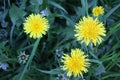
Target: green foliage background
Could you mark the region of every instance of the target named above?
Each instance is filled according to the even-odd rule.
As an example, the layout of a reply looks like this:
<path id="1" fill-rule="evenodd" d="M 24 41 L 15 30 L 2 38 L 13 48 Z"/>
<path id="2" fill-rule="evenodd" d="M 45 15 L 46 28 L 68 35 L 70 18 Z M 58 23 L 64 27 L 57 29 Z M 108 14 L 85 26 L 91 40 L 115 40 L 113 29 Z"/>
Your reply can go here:
<path id="1" fill-rule="evenodd" d="M 68 53 L 71 49 L 76 48 L 80 48 L 86 52 L 86 54 L 88 54 L 91 61 L 91 65 L 89 69 L 89 72 L 85 74 L 84 75 L 85 80 L 120 80 L 120 0 L 0 0 L 0 62 L 6 62 L 10 65 L 9 66 L 7 71 L 2 71 L 4 70 L 0 69 L 0 80 L 19 80 L 24 69 L 26 64 L 24 65 L 19 63 L 18 58 L 20 51 L 25 51 L 27 55 L 32 55 L 31 53 L 34 46 L 36 40 L 32 39 L 29 38 L 23 31 L 23 23 L 25 19 L 29 14 L 34 13 L 39 13 L 43 10 L 47 8 L 48 10 L 48 16 L 45 17 L 49 20 L 50 28 L 48 32 L 40 41 L 36 51 L 34 57 L 28 66 L 27 69 L 23 75 L 23 79 L 21 80 L 56 80 L 56 77 L 58 77 L 58 74 L 64 74 L 64 73 L 60 68 L 60 58 L 63 54 L 64 53 Z M 83 44 L 79 43 L 74 36 L 74 33 L 75 23 L 77 23 L 82 16 L 86 16 L 88 14 L 92 16 L 92 11 L 93 7 L 98 6 L 103 6 L 105 11 L 104 15 L 100 17 L 101 21 L 103 21 L 106 29 L 107 31 L 107 35 L 104 39 L 104 42 L 100 45 L 93 47 L 89 46 L 87 47 Z M 77 80 L 80 78 L 75 78 L 71 77 L 70 80 Z M 61 80 L 63 79 L 58 79 Z"/>

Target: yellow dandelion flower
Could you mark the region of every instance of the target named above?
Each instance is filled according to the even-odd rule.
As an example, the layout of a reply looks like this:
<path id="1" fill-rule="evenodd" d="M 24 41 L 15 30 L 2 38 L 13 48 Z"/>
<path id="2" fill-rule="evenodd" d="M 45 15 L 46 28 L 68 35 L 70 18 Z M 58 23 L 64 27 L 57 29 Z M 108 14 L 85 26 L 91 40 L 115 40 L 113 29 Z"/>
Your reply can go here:
<path id="1" fill-rule="evenodd" d="M 93 8 L 92 12 L 95 17 L 96 15 L 96 17 L 100 15 L 101 13 L 101 15 L 104 14 L 104 8 L 101 6 L 95 6 L 97 7 Z"/>
<path id="2" fill-rule="evenodd" d="M 64 54 L 62 57 L 62 60 L 61 61 L 63 62 L 63 66 L 61 66 L 61 69 L 65 71 L 67 71 L 67 76 L 69 76 L 69 77 L 73 75 L 75 77 L 79 77 L 79 76 L 83 77 L 83 72 L 86 73 L 88 72 L 87 68 L 90 66 L 89 59 L 87 59 L 88 56 L 83 54 L 85 53 L 80 50 L 81 49 L 75 48 L 77 49 L 72 49 L 71 51 L 71 55 L 69 56 L 68 54 Z"/>
<path id="3" fill-rule="evenodd" d="M 49 26 L 48 24 L 48 20 L 46 18 L 41 16 L 42 15 L 36 14 L 33 14 L 29 15 L 26 19 L 24 24 L 24 28 L 23 28 L 25 33 L 28 34 L 29 34 L 30 38 L 35 38 L 33 39 L 40 38 L 44 35 L 45 35 L 48 30 Z"/>
<path id="4" fill-rule="evenodd" d="M 82 44 L 83 42 L 86 43 L 87 46 L 90 42 L 94 44 L 95 46 L 98 42 L 99 45 L 103 40 L 102 36 L 106 36 L 105 32 L 106 34 L 106 31 L 102 22 L 99 22 L 97 18 L 95 19 L 94 19 L 91 17 L 83 17 L 83 19 L 78 22 L 75 27 L 75 32 L 77 33 L 73 36 L 77 37 L 77 39 L 79 42 L 80 40 Z"/>

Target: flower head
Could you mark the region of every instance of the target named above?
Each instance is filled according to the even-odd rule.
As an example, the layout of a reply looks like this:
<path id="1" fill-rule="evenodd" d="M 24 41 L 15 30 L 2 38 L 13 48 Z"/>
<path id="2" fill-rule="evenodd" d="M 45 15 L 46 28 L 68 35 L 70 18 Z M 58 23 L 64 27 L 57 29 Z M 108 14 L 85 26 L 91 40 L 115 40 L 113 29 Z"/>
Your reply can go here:
<path id="1" fill-rule="evenodd" d="M 45 9 L 40 12 L 41 16 L 44 16 L 42 17 L 47 16 L 49 15 L 49 9 L 47 8 Z"/>
<path id="2" fill-rule="evenodd" d="M 24 52 L 20 52 L 20 55 L 18 57 L 19 62 L 25 64 L 29 56 L 30 55 L 26 55 L 25 52 L 24 50 Z"/>
<path id="3" fill-rule="evenodd" d="M 1 63 L 0 61 L 0 69 L 3 69 L 5 72 L 9 66 L 8 63 L 5 62 Z"/>
<path id="4" fill-rule="evenodd" d="M 24 25 L 24 29 L 23 27 L 25 33 L 30 35 L 30 37 L 36 39 L 37 38 L 41 38 L 43 34 L 44 36 L 48 30 L 49 26 L 48 24 L 48 20 L 40 15 L 38 14 L 32 14 L 30 15 L 26 18 Z"/>
<path id="5" fill-rule="evenodd" d="M 101 6 L 95 6 L 97 7 L 93 8 L 92 12 L 95 17 L 96 15 L 96 17 L 100 15 L 100 14 L 104 14 L 104 8 Z"/>
<path id="6" fill-rule="evenodd" d="M 99 22 L 97 18 L 95 19 L 94 19 L 91 17 L 83 17 L 83 19 L 78 22 L 75 27 L 75 33 L 76 31 L 75 37 L 77 37 L 77 40 L 81 41 L 83 44 L 83 42 L 86 43 L 87 46 L 90 42 L 94 44 L 95 46 L 98 42 L 99 45 L 103 40 L 102 36 L 106 36 L 105 32 L 107 31 L 105 29 L 102 22 Z"/>
<path id="7" fill-rule="evenodd" d="M 58 74 L 58 75 L 55 80 L 69 80 L 69 78 L 64 74 Z"/>
<path id="8" fill-rule="evenodd" d="M 83 54 L 85 53 L 83 52 L 79 49 L 72 49 L 71 51 L 71 55 L 65 54 L 62 56 L 62 61 L 64 65 L 62 66 L 62 70 L 67 70 L 67 76 L 72 76 L 73 75 L 75 77 L 79 76 L 83 77 L 83 71 L 84 73 L 88 72 L 87 68 L 89 67 L 90 63 L 88 61 L 90 60 L 86 58 L 89 56 Z"/>

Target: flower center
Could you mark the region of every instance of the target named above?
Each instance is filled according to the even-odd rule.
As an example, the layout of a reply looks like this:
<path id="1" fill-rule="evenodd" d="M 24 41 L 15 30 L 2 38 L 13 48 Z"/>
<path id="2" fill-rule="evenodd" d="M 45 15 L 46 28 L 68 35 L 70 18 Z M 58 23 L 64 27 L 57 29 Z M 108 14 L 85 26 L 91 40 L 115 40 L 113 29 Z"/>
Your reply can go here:
<path id="1" fill-rule="evenodd" d="M 97 37 L 99 33 L 98 34 L 99 30 L 98 32 L 98 27 L 95 27 L 98 25 L 92 21 L 90 21 L 88 22 L 83 24 L 84 28 L 83 26 L 81 30 L 81 34 L 82 34 L 84 38 L 94 40 L 92 39 L 96 39 L 96 37 Z"/>
<path id="2" fill-rule="evenodd" d="M 21 60 L 25 60 L 26 56 L 24 55 L 22 55 L 21 58 Z"/>
<path id="3" fill-rule="evenodd" d="M 32 26 L 33 26 L 35 27 L 31 27 L 34 32 L 38 32 L 40 27 L 39 23 L 38 22 L 34 22 Z"/>
<path id="4" fill-rule="evenodd" d="M 69 69 L 73 71 L 79 71 L 81 68 L 82 70 L 82 68 L 84 64 L 82 63 L 84 63 L 83 60 L 76 56 L 74 57 L 73 57 L 69 60 L 68 65 Z"/>
<path id="5" fill-rule="evenodd" d="M 96 13 L 100 13 L 100 9 L 98 9 L 97 8 Z"/>

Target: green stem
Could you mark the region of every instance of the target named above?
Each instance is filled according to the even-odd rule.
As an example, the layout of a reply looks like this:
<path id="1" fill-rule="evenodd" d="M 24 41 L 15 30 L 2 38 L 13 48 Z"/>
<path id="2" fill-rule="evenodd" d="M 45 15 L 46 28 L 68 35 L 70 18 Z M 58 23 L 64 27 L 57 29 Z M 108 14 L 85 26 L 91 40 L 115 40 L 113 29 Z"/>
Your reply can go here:
<path id="1" fill-rule="evenodd" d="M 13 49 L 13 40 L 12 42 L 13 38 L 12 40 L 13 32 L 15 27 L 15 23 L 13 23 L 10 33 L 10 44 L 12 47 Z"/>
<path id="2" fill-rule="evenodd" d="M 82 16 L 88 16 L 88 5 L 87 0 L 81 0 L 82 8 Z"/>
<path id="3" fill-rule="evenodd" d="M 92 44 L 90 44 L 89 49 L 90 51 L 89 52 L 91 56 L 97 60 L 98 60 L 98 58 L 94 53 L 94 49 Z"/>
<path id="4" fill-rule="evenodd" d="M 32 50 L 31 54 L 23 70 L 23 71 L 20 76 L 19 80 L 23 80 L 23 77 L 27 69 L 29 64 L 33 58 L 35 54 L 35 53 L 40 41 L 40 38 L 38 38 L 35 43 Z"/>
<path id="5" fill-rule="evenodd" d="M 85 0 L 85 5 L 86 5 L 85 9 L 86 13 L 86 16 L 88 16 L 88 4 L 87 0 Z"/>

